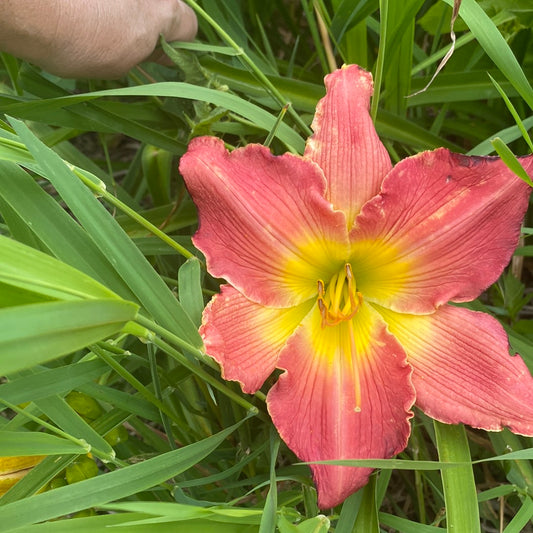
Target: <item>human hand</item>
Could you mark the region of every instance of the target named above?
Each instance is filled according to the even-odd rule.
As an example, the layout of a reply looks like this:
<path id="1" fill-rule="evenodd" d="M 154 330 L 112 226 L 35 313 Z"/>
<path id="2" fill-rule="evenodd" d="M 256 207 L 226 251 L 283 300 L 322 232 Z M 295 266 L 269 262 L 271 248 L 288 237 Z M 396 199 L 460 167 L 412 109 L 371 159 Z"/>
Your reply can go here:
<path id="1" fill-rule="evenodd" d="M 167 41 L 194 39 L 197 29 L 197 20 L 193 10 L 181 0 L 60 0 L 4 0 L 2 4 L 3 12 L 0 22 L 0 50 L 4 51 L 31 62 L 54 74 L 70 78 L 117 78 L 128 72 L 133 66 L 145 60 L 158 60 L 162 55 L 154 52 L 161 33 Z"/>

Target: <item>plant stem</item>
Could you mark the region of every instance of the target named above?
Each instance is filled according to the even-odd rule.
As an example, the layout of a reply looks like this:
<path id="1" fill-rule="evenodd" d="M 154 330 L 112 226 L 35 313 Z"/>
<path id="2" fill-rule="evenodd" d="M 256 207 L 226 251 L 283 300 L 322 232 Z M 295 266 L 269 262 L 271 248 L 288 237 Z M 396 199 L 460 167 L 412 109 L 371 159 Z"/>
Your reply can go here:
<path id="1" fill-rule="evenodd" d="M 195 257 L 193 253 L 188 250 L 139 214 L 134 210 L 113 195 L 107 191 L 103 182 L 96 183 L 77 168 L 70 164 L 68 165 L 77 177 L 88 187 L 98 195 L 105 199 L 109 203 L 127 215 L 139 224 L 179 253 L 186 258 Z"/>
<path id="2" fill-rule="evenodd" d="M 387 37 L 388 11 L 388 0 L 380 0 L 379 4 L 380 6 L 380 36 L 378 53 L 374 76 L 374 93 L 371 105 L 371 116 L 373 121 L 375 123 L 377 114 L 383 71 Z"/>
<path id="3" fill-rule="evenodd" d="M 443 485 L 446 509 L 447 532 L 452 533 L 481 533 L 480 526 L 479 510 L 472 464 L 465 466 L 459 466 L 441 469 L 441 474 Z M 434 421 L 439 458 L 443 462 L 452 462 L 471 463 L 470 451 L 464 425 L 450 425 Z"/>
<path id="4" fill-rule="evenodd" d="M 128 383 L 139 392 L 142 397 L 159 409 L 161 415 L 169 416 L 179 426 L 179 421 L 174 418 L 172 413 L 163 403 L 163 402 L 129 372 L 114 358 L 104 349 L 97 345 L 92 345 L 90 348 L 92 352 L 100 358 L 111 368 Z"/>
<path id="5" fill-rule="evenodd" d="M 148 319 L 139 315 L 135 319 L 137 324 L 141 325 L 148 330 L 146 336 L 148 340 L 172 357 L 202 380 L 218 390 L 238 405 L 242 407 L 249 413 L 257 416 L 265 421 L 269 421 L 269 417 L 250 402 L 232 390 L 226 385 L 204 370 L 196 363 L 190 360 L 185 355 L 151 332 L 155 332 L 170 339 L 181 348 L 203 361 L 207 359 L 205 353 L 201 350 L 189 344 Z"/>
<path id="6" fill-rule="evenodd" d="M 184 1 L 214 28 L 224 41 L 238 53 L 238 57 L 255 75 L 263 84 L 270 94 L 278 103 L 282 107 L 286 106 L 289 102 L 283 96 L 272 83 L 263 72 L 244 51 L 220 25 L 204 10 L 193 0 L 186 0 Z M 291 105 L 287 110 L 299 127 L 307 136 L 311 135 L 311 130 L 294 109 Z"/>
<path id="7" fill-rule="evenodd" d="M 86 454 L 90 452 L 100 458 L 104 458 L 106 461 L 110 461 L 114 460 L 114 457 L 110 457 L 107 453 L 97 450 L 90 445 L 83 439 L 79 439 L 69 434 L 57 427 L 19 407 L 11 403 L 4 399 L 0 398 L 0 402 L 15 412 L 48 429 L 52 433 L 54 433 L 63 438 L 72 442 L 80 447 L 80 454 Z"/>

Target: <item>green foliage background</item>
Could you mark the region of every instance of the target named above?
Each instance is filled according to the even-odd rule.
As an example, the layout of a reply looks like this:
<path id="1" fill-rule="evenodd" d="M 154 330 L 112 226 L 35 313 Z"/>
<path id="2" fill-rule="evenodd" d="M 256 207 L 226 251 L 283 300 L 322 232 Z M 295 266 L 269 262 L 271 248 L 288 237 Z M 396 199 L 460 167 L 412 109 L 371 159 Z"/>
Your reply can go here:
<path id="1" fill-rule="evenodd" d="M 336 509 L 319 512 L 310 473 L 280 442 L 266 414 L 263 391 L 252 398 L 221 379 L 215 364 L 204 356 L 198 331 L 204 304 L 217 288 L 191 243 L 197 216 L 176 167 L 190 137 L 212 133 L 234 146 L 252 142 L 269 143 L 275 153 L 302 151 L 317 100 L 324 94 L 323 76 L 336 65 L 354 62 L 373 72 L 377 89 L 372 108 L 379 133 L 394 160 L 440 146 L 475 155 L 499 154 L 520 173 L 512 153 L 524 155 L 533 151 L 527 132 L 533 124 L 533 7 L 529 0 L 463 0 L 456 26 L 456 52 L 426 91 L 407 97 L 426 86 L 450 46 L 451 0 L 271 0 L 188 0 L 199 16 L 200 30 L 196 43 L 161 43 L 176 67 L 145 65 L 116 82 L 59 79 L 3 53 L 0 71 L 0 280 L 0 436 L 0 456 L 48 455 L 0 499 L 0 531 L 98 533 L 114 524 L 132 532 L 243 533 L 405 532 L 532 531 L 533 441 L 505 432 L 492 434 L 436 424 L 417 411 L 409 446 L 397 460 L 369 462 L 380 469 L 369 485 Z M 529 214 L 522 243 L 509 270 L 474 307 L 497 315 L 508 331 L 512 346 L 533 370 L 533 332 L 531 219 Z"/>

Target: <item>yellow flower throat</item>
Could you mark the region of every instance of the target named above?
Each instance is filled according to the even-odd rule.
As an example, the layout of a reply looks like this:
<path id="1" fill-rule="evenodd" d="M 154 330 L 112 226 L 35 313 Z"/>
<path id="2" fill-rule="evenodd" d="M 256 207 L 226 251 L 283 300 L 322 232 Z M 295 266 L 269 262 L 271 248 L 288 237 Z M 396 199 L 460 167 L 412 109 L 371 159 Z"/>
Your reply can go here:
<path id="1" fill-rule="evenodd" d="M 318 280 L 318 295 L 317 302 L 322 319 L 321 324 L 322 328 L 329 326 L 335 326 L 344 321 L 352 319 L 356 314 L 363 300 L 362 294 L 356 290 L 356 285 L 350 263 L 346 263 L 343 269 L 332 277 L 326 289 L 323 280 Z"/>

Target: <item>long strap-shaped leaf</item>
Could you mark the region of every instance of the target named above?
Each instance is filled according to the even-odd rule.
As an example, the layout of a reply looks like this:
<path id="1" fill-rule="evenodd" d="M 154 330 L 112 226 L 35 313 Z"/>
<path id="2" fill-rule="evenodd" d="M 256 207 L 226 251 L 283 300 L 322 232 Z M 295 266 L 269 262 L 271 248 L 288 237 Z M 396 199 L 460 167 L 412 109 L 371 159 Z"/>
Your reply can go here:
<path id="1" fill-rule="evenodd" d="M 93 299 L 91 300 L 65 301 L 56 301 L 17 306 L 0 309 L 0 376 L 7 375 L 45 362 L 80 349 L 117 333 L 129 321 L 135 318 L 138 307 L 130 302 L 114 299 Z"/>
<path id="2" fill-rule="evenodd" d="M 72 267 L 46 254 L 24 245 L 12 239 L 0 235 L 0 282 L 43 295 L 51 299 L 66 300 L 75 300 L 91 298 L 119 298 L 113 292 L 92 278 Z"/>
<path id="3" fill-rule="evenodd" d="M 75 512 L 95 506 L 102 505 L 153 487 L 179 474 L 196 464 L 213 451 L 242 423 L 242 421 L 216 434 L 198 442 L 131 466 L 68 486 L 63 487 L 3 506 L 1 512 L 2 531 L 6 533 L 15 529 Z"/>
<path id="4" fill-rule="evenodd" d="M 31 246 L 36 246 L 36 242 L 60 260 L 80 270 L 126 299 L 135 300 L 134 296 L 114 269 L 110 262 L 83 228 L 48 194 L 38 185 L 30 175 L 17 165 L 20 164 L 38 171 L 39 167 L 33 159 L 28 163 L 21 157 L 16 157 L 13 161 L 0 161 L 0 210 L 14 237 Z M 0 149 L 0 159 L 11 156 Z M 2 137 L 7 133 L 0 131 Z"/>
<path id="5" fill-rule="evenodd" d="M 511 83 L 517 91 L 533 110 L 533 89 L 511 49 L 504 38 L 489 17 L 475 0 L 463 0 L 460 7 L 459 15 L 464 21 L 487 54 Z M 443 0 L 453 7 L 454 0 Z"/>
<path id="6" fill-rule="evenodd" d="M 23 102 L 6 103 L 7 98 L 3 98 L 4 102 L 0 102 L 0 111 L 13 115 L 29 119 L 35 117 L 44 110 L 52 114 L 55 109 L 59 110 L 65 107 L 93 100 L 97 98 L 111 96 L 152 96 L 182 98 L 208 102 L 234 112 L 246 118 L 265 130 L 270 132 L 276 121 L 276 116 L 249 102 L 229 93 L 222 91 L 180 82 L 161 82 L 144 86 L 134 87 L 126 87 L 117 89 L 97 91 L 81 95 L 75 95 L 45 100 L 35 100 Z M 302 152 L 304 147 L 303 138 L 286 124 L 282 122 L 276 132 L 276 136 L 290 148 L 295 151 Z"/>
<path id="7" fill-rule="evenodd" d="M 11 119 L 11 123 L 22 141 L 28 148 L 46 176 L 99 248 L 110 261 L 117 272 L 127 284 L 146 310 L 162 325 L 195 346 L 201 346 L 201 340 L 196 328 L 175 297 L 142 254 L 105 208 L 71 171 L 59 156 L 35 137 L 25 124 L 15 119 Z"/>

